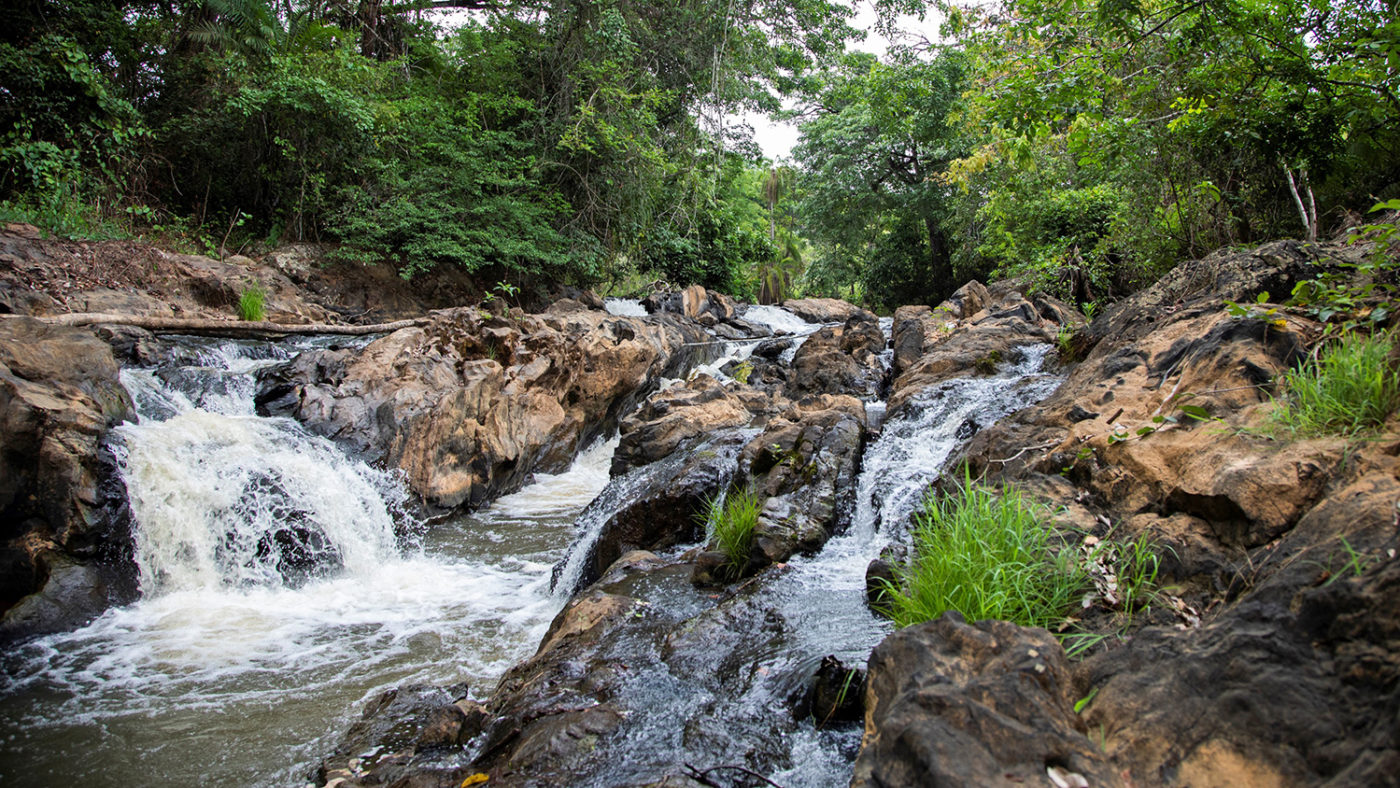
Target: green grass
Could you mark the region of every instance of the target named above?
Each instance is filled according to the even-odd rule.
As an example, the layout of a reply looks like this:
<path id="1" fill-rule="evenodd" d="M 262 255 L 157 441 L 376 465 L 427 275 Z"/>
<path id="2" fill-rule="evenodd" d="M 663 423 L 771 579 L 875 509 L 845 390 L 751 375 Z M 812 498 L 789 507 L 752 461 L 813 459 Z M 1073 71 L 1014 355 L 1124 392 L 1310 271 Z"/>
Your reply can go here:
<path id="1" fill-rule="evenodd" d="M 240 320 L 245 321 L 259 322 L 264 320 L 266 316 L 265 309 L 265 293 L 257 284 L 247 287 L 241 294 L 237 306 L 237 312 Z"/>
<path id="2" fill-rule="evenodd" d="M 747 564 L 759 515 L 764 504 L 753 491 L 746 489 L 736 489 L 723 496 L 717 495 L 707 503 L 705 514 L 708 527 L 712 534 L 712 539 L 718 550 L 727 556 L 730 576 L 736 578 Z"/>
<path id="3" fill-rule="evenodd" d="M 1088 573 L 1067 554 L 1063 559 L 1052 544 L 1052 531 L 1038 521 L 1045 509 L 1026 500 L 1018 489 L 1008 486 L 999 493 L 968 479 L 963 483 L 960 494 L 949 497 L 928 496 L 915 518 L 914 553 L 908 564 L 896 571 L 897 581 L 888 598 L 891 617 L 900 628 L 932 619 L 951 609 L 959 611 L 967 620 L 1000 619 L 1024 625 L 1051 627 L 1061 622 L 1088 586 Z"/>
<path id="4" fill-rule="evenodd" d="M 1353 333 L 1345 336 L 1316 357 L 1281 377 L 1282 393 L 1272 417 L 1272 423 L 1296 435 L 1351 434 L 1379 426 L 1400 404 L 1400 381 L 1385 363 L 1391 340 L 1385 335 L 1377 337 Z"/>

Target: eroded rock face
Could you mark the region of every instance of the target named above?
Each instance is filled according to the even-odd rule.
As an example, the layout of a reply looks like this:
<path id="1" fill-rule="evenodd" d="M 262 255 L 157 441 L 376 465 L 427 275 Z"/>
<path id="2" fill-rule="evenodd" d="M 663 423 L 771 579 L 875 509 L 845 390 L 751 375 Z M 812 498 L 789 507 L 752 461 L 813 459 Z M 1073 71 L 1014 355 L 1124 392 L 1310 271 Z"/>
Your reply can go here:
<path id="1" fill-rule="evenodd" d="M 786 396 L 793 399 L 819 394 L 848 394 L 870 400 L 877 399 L 883 390 L 886 372 L 881 355 L 887 345 L 876 318 L 868 312 L 858 311 L 840 326 L 827 326 L 810 336 L 794 356 L 784 391 Z"/>
<path id="2" fill-rule="evenodd" d="M 1105 730 L 1107 752 L 1141 784 L 1293 785 L 1298 784 L 1380 785 L 1392 782 L 1400 764 L 1400 740 L 1393 724 L 1400 702 L 1400 661 L 1390 646 L 1400 637 L 1400 564 L 1393 559 L 1400 540 L 1395 528 L 1400 466 L 1391 459 L 1316 505 L 1267 557 L 1236 601 L 1198 629 L 1149 628 L 1122 649 L 1097 656 L 1080 669 L 1084 683 L 1099 690 L 1085 714 L 1085 723 Z"/>
<path id="3" fill-rule="evenodd" d="M 611 473 L 616 477 L 629 470 L 664 458 L 722 430 L 749 425 L 783 403 L 767 394 L 747 386 L 726 386 L 709 375 L 699 374 L 685 382 L 656 393 L 634 412 L 623 419 L 619 427 L 620 441 L 612 462 Z"/>
<path id="4" fill-rule="evenodd" d="M 902 307 L 896 311 L 892 331 L 894 377 L 889 398 L 889 409 L 892 414 L 921 392 L 942 381 L 967 374 L 992 374 L 999 365 L 1020 360 L 1020 348 L 1027 345 L 1054 342 L 1061 323 L 1075 319 L 1074 311 L 1047 296 L 1027 298 L 1017 291 L 1006 289 L 993 293 L 974 281 L 963 287 L 947 301 L 932 309 L 922 306 Z"/>
<path id="5" fill-rule="evenodd" d="M 1400 422 L 1395 419 L 1361 445 L 1330 437 L 1265 436 L 1273 380 L 1297 361 L 1317 327 L 1291 315 L 1284 327 L 1227 315 L 1222 300 L 1249 301 L 1265 289 L 1277 296 L 1318 271 L 1312 262 L 1321 257 L 1346 260 L 1351 249 L 1314 249 L 1282 242 L 1187 265 L 1100 317 L 1077 345 L 1090 351 L 1053 396 L 976 435 L 960 459 L 994 483 L 1013 481 L 1056 507 L 1068 526 L 1121 540 L 1142 536 L 1154 542 L 1162 562 L 1161 584 L 1173 586 L 1151 604 L 1123 646 L 1116 639 L 1054 682 L 1062 701 L 1095 695 L 1080 717 L 1095 739 L 1091 762 L 1065 762 L 1040 734 L 1045 724 L 1068 721 L 1080 733 L 1082 723 L 1051 708 L 1036 710 L 1025 752 L 996 751 L 1000 727 L 976 723 L 986 692 L 975 683 L 995 680 L 1002 668 L 982 658 L 964 634 L 944 636 L 962 651 L 927 643 L 917 649 L 953 655 L 931 673 L 925 656 L 886 650 L 895 635 L 872 658 L 866 746 L 858 762 L 856 785 L 905 785 L 913 768 L 952 769 L 991 753 L 990 763 L 1037 785 L 1036 762 L 1055 762 L 1085 776 L 1089 785 L 1222 785 L 1391 784 L 1400 765 L 1400 741 L 1392 724 L 1400 704 L 1400 662 L 1390 657 L 1400 615 L 1395 557 L 1400 546 L 1396 509 L 1400 494 Z M 1036 703 L 1022 698 L 992 705 L 999 714 Z M 982 784 L 965 773 L 946 778 L 951 783 Z M 928 365 L 927 355 L 904 366 L 906 372 Z M 904 314 L 912 331 L 920 315 Z"/>
<path id="6" fill-rule="evenodd" d="M 343 443 L 369 459 L 404 470 L 411 489 L 437 510 L 476 504 L 520 487 L 532 472 L 557 472 L 566 467 L 583 444 L 604 432 L 652 381 L 677 371 L 687 361 L 687 344 L 704 335 L 690 324 L 674 320 L 621 318 L 587 310 L 498 317 L 470 307 L 437 313 L 428 326 L 397 331 L 359 350 L 347 349 L 302 354 L 293 364 L 266 381 L 259 405 L 268 414 L 293 416 L 313 431 Z"/>
<path id="7" fill-rule="evenodd" d="M 804 320 L 814 323 L 845 323 L 857 314 L 870 314 L 861 308 L 840 299 L 828 298 L 806 298 L 802 299 L 788 299 L 781 306 Z"/>
<path id="8" fill-rule="evenodd" d="M 118 380 L 118 367 L 109 347 L 85 330 L 50 326 L 25 318 L 0 320 L 0 419 L 5 440 L 0 455 L 0 536 L 3 540 L 4 583 L 0 606 L 5 612 L 0 638 L 64 630 L 87 621 L 112 602 L 129 600 L 135 593 L 134 567 L 130 564 L 132 546 L 124 503 L 125 494 L 103 442 L 109 428 L 132 416 L 132 403 Z"/>
<path id="9" fill-rule="evenodd" d="M 869 664 L 865 736 L 851 785 L 864 788 L 924 785 L 954 786 L 1025 785 L 1055 787 L 1048 770 L 1077 775 L 1093 786 L 1124 785 L 1095 744 L 1086 735 L 1084 724 L 1074 712 L 1074 687 L 1062 648 L 1048 632 L 999 621 L 967 623 L 954 611 L 934 621 L 904 629 L 884 640 L 872 653 Z"/>

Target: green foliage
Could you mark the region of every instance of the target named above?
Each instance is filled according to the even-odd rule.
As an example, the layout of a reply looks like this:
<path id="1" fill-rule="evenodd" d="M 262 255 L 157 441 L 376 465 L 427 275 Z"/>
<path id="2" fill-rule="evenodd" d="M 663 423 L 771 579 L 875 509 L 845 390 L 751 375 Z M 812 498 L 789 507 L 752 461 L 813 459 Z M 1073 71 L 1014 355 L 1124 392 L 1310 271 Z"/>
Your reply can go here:
<path id="1" fill-rule="evenodd" d="M 1289 305 L 1302 309 L 1327 325 L 1327 335 L 1341 335 L 1357 329 L 1381 326 L 1391 317 L 1396 286 L 1394 282 L 1400 266 L 1396 259 L 1394 245 L 1400 238 L 1400 229 L 1393 223 L 1374 223 L 1354 227 L 1348 238 L 1349 245 L 1368 240 L 1375 250 L 1360 262 L 1339 264 L 1340 272 L 1324 271 L 1312 279 L 1300 282 L 1295 286 Z M 1376 204 L 1370 212 L 1400 210 L 1400 200 L 1391 200 Z"/>
<path id="2" fill-rule="evenodd" d="M 734 489 L 723 495 L 718 495 L 708 501 L 704 513 L 708 531 L 717 550 L 727 555 L 726 571 L 732 579 L 739 577 L 748 562 L 758 518 L 764 502 L 752 491 L 747 489 Z"/>
<path id="3" fill-rule="evenodd" d="M 816 248 L 805 280 L 809 290 L 836 294 L 859 283 L 868 298 L 885 308 L 918 301 L 935 303 L 953 292 L 954 282 L 946 225 L 951 210 L 952 188 L 940 175 L 950 162 L 965 153 L 966 141 L 950 122 L 964 84 L 965 58 L 950 51 L 927 62 L 911 57 L 882 64 L 869 55 L 852 55 L 820 79 L 811 96 L 817 111 L 801 125 L 801 140 L 793 154 L 803 163 L 797 212 L 802 230 Z"/>
<path id="4" fill-rule="evenodd" d="M 1352 332 L 1329 344 L 1317 357 L 1308 359 L 1301 367 L 1285 374 L 1280 381 L 1282 390 L 1272 416 L 1274 424 L 1296 435 L 1349 434 L 1380 426 L 1400 405 L 1400 375 L 1386 360 L 1395 339 L 1389 336 L 1369 336 Z"/>
<path id="5" fill-rule="evenodd" d="M 260 322 L 266 319 L 265 304 L 266 294 L 259 284 L 251 284 L 241 292 L 236 308 L 240 320 L 245 321 Z"/>
<path id="6" fill-rule="evenodd" d="M 940 498 L 930 493 L 915 520 L 914 553 L 908 564 L 896 572 L 898 581 L 888 596 L 893 620 L 902 627 L 929 620 L 952 608 L 969 620 L 1002 619 L 1025 625 L 1051 627 L 1061 622 L 1088 585 L 1088 574 L 1068 554 L 1056 551 L 1051 528 L 1041 524 L 1042 508 L 1026 500 L 1017 488 L 1009 486 L 997 492 L 967 478 L 957 496 Z"/>

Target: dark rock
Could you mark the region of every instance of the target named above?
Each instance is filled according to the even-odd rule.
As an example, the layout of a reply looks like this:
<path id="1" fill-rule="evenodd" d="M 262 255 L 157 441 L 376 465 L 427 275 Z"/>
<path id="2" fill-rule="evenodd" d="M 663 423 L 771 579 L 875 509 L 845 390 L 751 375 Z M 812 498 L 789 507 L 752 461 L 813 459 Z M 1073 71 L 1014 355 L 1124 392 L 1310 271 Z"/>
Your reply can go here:
<path id="1" fill-rule="evenodd" d="M 884 388 L 885 371 L 881 355 L 886 343 L 877 321 L 870 313 L 858 312 L 842 325 L 822 328 L 808 338 L 794 356 L 785 389 L 786 396 L 793 399 L 816 394 L 848 394 L 867 399 L 877 399 Z"/>
<path id="2" fill-rule="evenodd" d="M 1068 421 L 1075 423 L 1096 418 L 1101 414 L 1089 411 L 1081 406 L 1077 404 L 1072 406 L 1067 414 Z"/>
<path id="3" fill-rule="evenodd" d="M 720 433 L 694 452 L 673 454 L 661 461 L 636 469 L 616 479 L 579 516 L 578 523 L 588 523 L 600 517 L 606 518 L 588 554 L 573 591 L 593 583 L 620 557 L 632 550 L 657 550 L 700 540 L 704 534 L 707 502 L 728 485 L 737 467 L 737 456 L 746 436 L 743 432 Z M 561 578 L 562 562 L 556 569 L 556 582 Z"/>
<path id="4" fill-rule="evenodd" d="M 1074 690 L 1062 647 L 1049 633 L 994 620 L 969 624 L 952 611 L 937 620 L 898 631 L 878 645 L 870 658 L 866 699 L 867 729 L 852 781 L 853 787 L 926 785 L 967 786 L 1018 784 L 1053 786 L 1046 772 L 1051 768 L 1081 775 L 1093 786 L 1124 785 L 1102 752 L 1091 742 L 1074 710 Z"/>
<path id="5" fill-rule="evenodd" d="M 812 680 L 812 685 L 807 697 L 808 711 L 819 727 L 833 723 L 858 721 L 863 718 L 866 675 L 863 670 L 846 666 L 834 654 L 822 658 L 819 668 Z"/>
<path id="6" fill-rule="evenodd" d="M 894 564 L 883 557 L 879 557 L 871 561 L 867 568 L 865 579 L 867 604 L 877 611 L 886 607 L 889 588 L 895 586 L 897 582 Z"/>
<path id="7" fill-rule="evenodd" d="M 746 445 L 740 458 L 740 480 L 764 500 L 754 535 L 754 554 L 744 573 L 751 573 L 769 564 L 782 562 L 798 552 L 816 552 L 831 536 L 844 530 L 853 511 L 855 483 L 867 434 L 863 402 L 848 396 L 823 396 L 802 401 L 769 423 L 763 432 Z"/>

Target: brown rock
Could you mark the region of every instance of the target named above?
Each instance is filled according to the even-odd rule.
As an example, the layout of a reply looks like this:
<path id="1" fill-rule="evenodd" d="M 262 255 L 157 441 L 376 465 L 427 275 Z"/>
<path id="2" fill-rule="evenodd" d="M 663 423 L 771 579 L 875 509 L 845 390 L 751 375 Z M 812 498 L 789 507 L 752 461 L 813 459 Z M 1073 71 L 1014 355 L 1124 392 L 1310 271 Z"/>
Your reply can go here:
<path id="1" fill-rule="evenodd" d="M 1124 785 L 1086 734 L 1084 726 L 1074 712 L 1074 689 L 1062 648 L 1048 632 L 999 621 L 967 623 L 953 611 L 937 620 L 902 630 L 886 638 L 870 656 L 866 701 L 866 729 L 851 785 L 856 787 L 929 785 L 950 786 L 1027 785 L 1054 786 L 1046 771 L 1051 768 L 1079 775 L 1093 786 Z"/>
<path id="2" fill-rule="evenodd" d="M 84 623 L 112 602 L 134 597 L 134 568 L 130 563 L 131 546 L 124 500 L 111 458 L 103 455 L 103 441 L 109 428 L 132 415 L 131 401 L 118 379 L 118 367 L 109 347 L 87 330 L 49 326 L 32 319 L 14 317 L 0 321 L 0 498 L 0 532 L 8 570 L 0 609 L 7 610 L 2 634 L 12 636 L 56 631 Z"/>
<path id="3" fill-rule="evenodd" d="M 829 298 L 807 298 L 803 299 L 790 299 L 783 302 L 782 307 L 806 321 L 816 323 L 845 323 L 858 314 L 871 315 L 868 311 L 839 299 Z"/>

